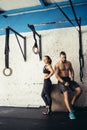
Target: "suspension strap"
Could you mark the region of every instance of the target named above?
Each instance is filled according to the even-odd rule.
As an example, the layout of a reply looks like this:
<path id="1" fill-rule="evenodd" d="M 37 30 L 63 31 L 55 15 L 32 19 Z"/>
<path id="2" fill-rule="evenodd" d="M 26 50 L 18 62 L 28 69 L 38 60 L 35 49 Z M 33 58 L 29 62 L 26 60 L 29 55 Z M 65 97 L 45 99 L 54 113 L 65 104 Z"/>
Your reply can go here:
<path id="1" fill-rule="evenodd" d="M 79 26 L 79 57 L 80 69 L 80 80 L 82 83 L 83 79 L 82 81 L 83 77 L 83 74 L 84 62 L 83 50 L 82 45 L 82 37 L 81 26 Z M 80 21 L 81 23 L 81 18 Z"/>
<path id="2" fill-rule="evenodd" d="M 6 76 L 10 76 L 12 74 L 12 70 L 9 66 L 9 28 L 6 28 L 6 33 L 5 46 L 5 68 L 3 70 L 3 74 Z"/>
<path id="3" fill-rule="evenodd" d="M 32 30 L 33 34 L 33 37 L 35 41 L 34 46 L 33 45 L 32 49 L 35 54 L 39 54 L 39 57 L 41 61 L 42 59 L 42 53 L 41 40 L 41 35 L 38 34 L 35 29 L 34 25 L 29 25 L 28 23 L 28 27 Z M 39 47 L 38 47 L 36 35 L 39 37 Z"/>
<path id="4" fill-rule="evenodd" d="M 80 80 L 82 83 L 83 79 L 82 81 L 83 77 L 83 73 L 84 61 L 83 51 L 82 46 L 82 38 L 81 25 L 81 17 L 78 22 L 78 20 L 73 6 L 72 0 L 69 0 L 72 10 L 73 13 L 76 21 L 79 28 L 79 32 L 78 30 L 79 36 L 79 56 L 80 70 Z"/>

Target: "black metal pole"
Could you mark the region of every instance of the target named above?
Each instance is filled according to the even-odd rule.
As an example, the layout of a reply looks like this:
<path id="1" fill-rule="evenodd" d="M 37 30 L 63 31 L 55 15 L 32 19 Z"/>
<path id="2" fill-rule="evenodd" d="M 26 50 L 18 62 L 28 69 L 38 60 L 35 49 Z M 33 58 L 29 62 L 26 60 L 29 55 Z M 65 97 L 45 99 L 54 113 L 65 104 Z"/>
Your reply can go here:
<path id="1" fill-rule="evenodd" d="M 19 45 L 20 49 L 25 61 L 26 61 L 26 37 L 23 36 L 16 31 L 10 27 L 9 28 L 9 25 L 7 29 L 9 30 L 9 33 L 11 31 L 15 33 L 16 38 Z M 23 51 L 18 38 L 17 35 L 24 39 L 24 53 Z"/>
<path id="2" fill-rule="evenodd" d="M 39 37 L 39 57 L 41 61 L 42 59 L 42 43 L 41 34 Z"/>
<path id="3" fill-rule="evenodd" d="M 70 3 L 72 10 L 73 13 L 76 21 L 78 25 L 79 27 L 80 25 L 78 19 L 76 15 L 75 9 L 74 9 L 73 5 L 72 0 L 68 0 L 70 1 Z"/>
<path id="4" fill-rule="evenodd" d="M 10 27 L 8 25 L 8 27 L 11 31 L 15 33 L 24 39 L 26 38 L 20 34 Z"/>
<path id="5" fill-rule="evenodd" d="M 62 10 L 62 8 L 55 2 L 55 5 L 62 13 L 65 17 L 71 23 L 72 26 L 74 26 L 76 28 L 76 27 L 67 15 L 67 14 Z M 45 6 L 47 6 L 50 5 L 50 2 L 47 2 L 47 0 L 45 0 L 45 2 L 44 2 L 44 0 L 42 0 Z M 46 4 L 45 3 L 46 3 Z M 48 4 L 47 3 L 48 3 Z M 46 4 L 47 4 L 47 5 Z M 76 30 L 77 30 L 77 29 Z"/>
<path id="6" fill-rule="evenodd" d="M 26 62 L 26 36 L 24 39 L 24 59 Z"/>
<path id="7" fill-rule="evenodd" d="M 26 54 L 25 56 L 25 52 L 24 53 L 20 44 L 20 42 L 16 33 L 15 34 L 16 38 L 19 46 L 24 59 L 25 61 Z M 25 37 L 24 40 L 24 45 L 26 41 L 25 42 Z M 25 49 L 23 50 L 25 51 Z"/>
<path id="8" fill-rule="evenodd" d="M 75 26 L 70 19 L 66 14 L 60 7 L 57 3 L 55 3 L 56 5 L 62 13 L 71 24 L 73 26 L 76 28 Z"/>

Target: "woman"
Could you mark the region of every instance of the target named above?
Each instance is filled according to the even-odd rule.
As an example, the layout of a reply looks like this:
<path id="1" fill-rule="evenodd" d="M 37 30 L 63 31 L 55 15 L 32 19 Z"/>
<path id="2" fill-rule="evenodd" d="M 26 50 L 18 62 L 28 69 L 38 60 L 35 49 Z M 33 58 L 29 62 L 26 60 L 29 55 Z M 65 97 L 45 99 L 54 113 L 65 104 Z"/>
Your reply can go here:
<path id="1" fill-rule="evenodd" d="M 45 114 L 49 114 L 51 110 L 51 106 L 52 102 L 51 95 L 52 84 L 50 78 L 54 73 L 54 71 L 51 64 L 52 62 L 51 58 L 50 57 L 46 55 L 45 57 L 44 55 L 44 61 L 45 65 L 43 69 L 44 77 L 44 82 L 43 89 L 41 94 L 41 98 L 42 97 L 44 101 L 46 106 L 46 110 L 41 113 Z"/>

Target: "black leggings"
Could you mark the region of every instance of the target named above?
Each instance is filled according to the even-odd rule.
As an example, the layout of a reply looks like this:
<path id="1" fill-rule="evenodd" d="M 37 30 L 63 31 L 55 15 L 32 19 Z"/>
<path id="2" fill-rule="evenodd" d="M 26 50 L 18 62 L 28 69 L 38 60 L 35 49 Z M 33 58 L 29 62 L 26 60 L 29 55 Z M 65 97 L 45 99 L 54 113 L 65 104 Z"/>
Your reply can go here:
<path id="1" fill-rule="evenodd" d="M 44 79 L 44 83 L 42 91 L 41 96 L 43 99 L 46 105 L 46 106 L 50 106 L 51 108 L 52 101 L 51 96 L 52 84 L 50 79 Z"/>

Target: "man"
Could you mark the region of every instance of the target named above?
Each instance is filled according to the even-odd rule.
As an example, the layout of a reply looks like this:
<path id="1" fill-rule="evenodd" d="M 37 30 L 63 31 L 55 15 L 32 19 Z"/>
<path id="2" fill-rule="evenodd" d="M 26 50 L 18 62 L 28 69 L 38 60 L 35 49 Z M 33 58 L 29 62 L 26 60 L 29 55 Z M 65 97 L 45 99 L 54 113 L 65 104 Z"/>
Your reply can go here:
<path id="1" fill-rule="evenodd" d="M 58 84 L 64 96 L 64 101 L 67 108 L 69 112 L 69 118 L 72 119 L 76 119 L 73 107 L 77 98 L 79 97 L 81 93 L 81 89 L 79 85 L 75 80 L 74 82 L 74 72 L 71 62 L 66 60 L 66 54 L 63 50 L 61 53 L 60 51 L 60 60 L 56 63 L 55 68 L 55 75 L 58 81 Z M 71 101 L 71 103 L 69 103 L 69 99 L 68 90 L 70 89 L 74 91 L 75 91 L 75 93 Z"/>

